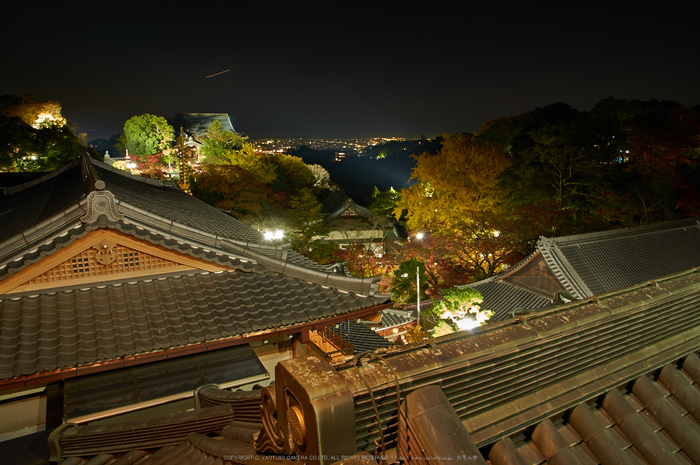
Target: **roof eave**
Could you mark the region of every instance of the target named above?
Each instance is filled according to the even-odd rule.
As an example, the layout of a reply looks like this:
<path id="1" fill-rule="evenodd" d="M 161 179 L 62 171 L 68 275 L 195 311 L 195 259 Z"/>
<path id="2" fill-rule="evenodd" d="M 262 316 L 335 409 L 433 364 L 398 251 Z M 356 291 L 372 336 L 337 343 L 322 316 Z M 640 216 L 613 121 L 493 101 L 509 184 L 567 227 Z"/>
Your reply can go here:
<path id="1" fill-rule="evenodd" d="M 69 378 L 135 366 L 163 360 L 235 346 L 276 337 L 292 336 L 307 331 L 318 329 L 345 321 L 359 319 L 381 311 L 392 306 L 393 302 L 385 302 L 351 312 L 297 325 L 222 339 L 207 342 L 125 357 L 118 359 L 81 366 L 61 369 L 35 374 L 0 380 L 0 391 L 47 384 Z"/>

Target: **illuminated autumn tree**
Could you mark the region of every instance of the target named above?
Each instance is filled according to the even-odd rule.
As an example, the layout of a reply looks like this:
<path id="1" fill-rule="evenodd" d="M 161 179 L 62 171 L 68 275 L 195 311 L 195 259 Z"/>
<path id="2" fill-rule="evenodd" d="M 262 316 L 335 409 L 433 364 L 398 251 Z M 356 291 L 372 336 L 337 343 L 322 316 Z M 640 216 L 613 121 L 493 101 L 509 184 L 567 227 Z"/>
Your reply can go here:
<path id="1" fill-rule="evenodd" d="M 194 196 L 212 205 L 231 212 L 233 216 L 247 223 L 259 222 L 264 216 L 273 214 L 282 210 L 284 202 L 270 187 L 261 182 L 251 173 L 238 166 L 224 165 L 226 166 L 209 166 L 192 179 L 191 188 Z"/>
<path id="2" fill-rule="evenodd" d="M 370 277 L 380 275 L 386 270 L 384 258 L 384 254 L 378 251 L 377 244 L 356 241 L 350 243 L 342 252 L 341 256 L 345 259 L 347 267 L 352 276 L 361 277 Z"/>
<path id="3" fill-rule="evenodd" d="M 19 117 L 27 124 L 37 129 L 45 127 L 54 126 L 62 127 L 66 125 L 67 121 L 62 115 L 62 108 L 60 103 L 55 101 L 37 102 L 30 94 L 23 97 L 9 95 L 0 96 L 0 113 L 8 117 Z"/>
<path id="4" fill-rule="evenodd" d="M 400 247 L 393 247 L 394 261 L 399 263 L 414 259 L 420 261 L 424 268 L 424 280 L 427 284 L 425 291 L 429 297 L 438 297 L 442 289 L 447 288 L 470 281 L 470 276 L 454 264 L 454 257 L 458 255 L 459 251 L 454 249 L 455 241 L 445 241 L 443 237 L 437 233 L 422 233 L 420 238 L 414 235 Z"/>
<path id="5" fill-rule="evenodd" d="M 426 153 L 415 157 L 417 162 L 410 179 L 419 180 L 415 185 L 401 191 L 401 199 L 397 202 L 394 214 L 397 219 L 401 218 L 403 211 L 407 212 L 407 224 L 411 229 L 439 227 L 444 230 L 462 227 L 466 215 L 470 212 L 488 211 L 496 208 L 500 199 L 498 184 L 499 177 L 511 164 L 510 159 L 503 155 L 501 146 L 490 142 L 480 142 L 469 136 L 458 134 L 452 137 L 446 137 L 438 154 L 434 155 Z"/>
<path id="6" fill-rule="evenodd" d="M 226 160 L 226 164 L 238 166 L 252 175 L 260 182 L 266 184 L 271 184 L 276 178 L 276 164 L 266 155 L 257 153 L 255 146 L 247 142 L 243 142 L 240 149 L 233 149 L 224 151 L 223 155 Z"/>

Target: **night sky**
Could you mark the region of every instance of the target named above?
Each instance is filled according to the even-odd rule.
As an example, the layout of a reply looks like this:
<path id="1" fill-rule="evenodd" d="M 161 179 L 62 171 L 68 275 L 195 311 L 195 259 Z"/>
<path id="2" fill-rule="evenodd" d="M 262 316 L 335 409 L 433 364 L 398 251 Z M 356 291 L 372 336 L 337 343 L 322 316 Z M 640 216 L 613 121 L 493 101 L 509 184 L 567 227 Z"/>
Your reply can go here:
<path id="1" fill-rule="evenodd" d="M 1 34 L 3 47 L 0 94 L 33 95 L 38 101 L 58 100 L 65 116 L 93 139 L 121 132 L 124 122 L 133 115 L 151 113 L 169 118 L 180 112 L 229 112 L 237 130 L 253 137 L 358 137 L 381 136 L 414 137 L 474 131 L 491 118 L 516 115 L 560 100 L 584 111 L 603 98 L 675 100 L 687 106 L 700 104 L 700 1 L 573 2 L 392 2 L 392 6 L 360 2 L 142 2 L 16 2 L 4 7 Z M 227 73 L 205 77 L 229 69 Z"/>

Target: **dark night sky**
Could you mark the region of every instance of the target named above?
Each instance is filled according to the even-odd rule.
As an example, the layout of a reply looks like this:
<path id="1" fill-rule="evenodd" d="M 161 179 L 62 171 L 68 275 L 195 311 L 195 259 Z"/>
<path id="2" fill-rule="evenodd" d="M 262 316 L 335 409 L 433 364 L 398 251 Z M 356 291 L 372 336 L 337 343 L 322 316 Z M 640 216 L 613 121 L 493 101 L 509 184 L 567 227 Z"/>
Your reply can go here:
<path id="1" fill-rule="evenodd" d="M 604 97 L 674 100 L 688 106 L 700 104 L 700 33 L 697 26 L 700 10 L 699 1 L 569 2 L 488 2 L 490 6 L 476 6 L 472 3 L 400 2 L 385 3 L 295 2 L 205 2 L 150 2 L 133 2 L 15 2 L 4 10 L 0 32 L 3 44 L 0 94 L 32 95 L 38 100 L 59 100 L 65 116 L 93 139 L 120 132 L 129 117 L 147 112 L 167 117 L 189 112 L 228 112 L 236 129 L 253 137 L 302 137 L 429 136 L 475 130 L 490 118 L 515 115 L 559 100 L 584 111 Z M 230 68 L 231 72 L 205 78 Z"/>

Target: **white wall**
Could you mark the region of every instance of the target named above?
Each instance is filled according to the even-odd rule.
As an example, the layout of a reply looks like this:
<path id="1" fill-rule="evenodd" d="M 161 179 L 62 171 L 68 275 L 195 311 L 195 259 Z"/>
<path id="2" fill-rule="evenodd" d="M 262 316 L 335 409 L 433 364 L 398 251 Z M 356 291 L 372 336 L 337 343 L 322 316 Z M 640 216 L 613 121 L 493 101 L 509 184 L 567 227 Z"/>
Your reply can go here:
<path id="1" fill-rule="evenodd" d="M 42 394 L 38 394 L 30 397 L 24 397 L 17 400 L 9 400 L 0 404 L 0 442 L 45 430 L 46 420 L 46 395 Z"/>
<path id="2" fill-rule="evenodd" d="M 274 380 L 275 376 L 275 367 L 278 362 L 293 358 L 293 352 L 291 342 L 287 337 L 279 340 L 270 340 L 266 343 L 259 343 L 261 344 L 252 343 L 251 346 L 254 351 L 261 362 L 270 375 L 270 382 Z"/>

